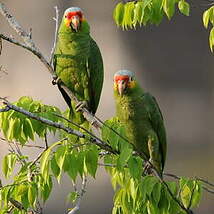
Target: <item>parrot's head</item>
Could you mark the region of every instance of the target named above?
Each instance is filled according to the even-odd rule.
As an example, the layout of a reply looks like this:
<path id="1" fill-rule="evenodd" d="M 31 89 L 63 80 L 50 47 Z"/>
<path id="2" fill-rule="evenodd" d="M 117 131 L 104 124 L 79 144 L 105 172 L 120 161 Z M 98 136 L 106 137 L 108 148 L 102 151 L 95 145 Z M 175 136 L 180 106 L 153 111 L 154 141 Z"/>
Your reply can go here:
<path id="1" fill-rule="evenodd" d="M 81 26 L 82 21 L 84 20 L 83 11 L 78 7 L 71 7 L 67 9 L 66 10 L 64 13 L 64 17 L 63 15 L 64 22 L 66 26 L 67 27 L 72 29 L 72 31 L 77 32 L 78 32 Z"/>
<path id="2" fill-rule="evenodd" d="M 119 70 L 119 71 L 115 73 L 114 78 L 114 91 L 116 91 L 121 97 L 124 93 L 125 94 L 132 90 L 136 85 L 136 81 L 134 75 L 131 71 L 125 70 Z"/>

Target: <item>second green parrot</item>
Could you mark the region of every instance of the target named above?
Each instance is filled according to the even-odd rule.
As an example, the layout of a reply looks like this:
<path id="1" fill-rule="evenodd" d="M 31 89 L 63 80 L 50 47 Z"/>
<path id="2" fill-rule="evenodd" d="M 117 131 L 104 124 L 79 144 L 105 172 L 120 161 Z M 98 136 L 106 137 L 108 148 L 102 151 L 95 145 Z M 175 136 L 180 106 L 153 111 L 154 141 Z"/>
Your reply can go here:
<path id="1" fill-rule="evenodd" d="M 59 28 L 58 34 L 58 38 L 54 55 L 54 66 L 57 76 L 74 94 L 80 102 L 80 105 L 86 107 L 90 112 L 94 114 L 97 109 L 99 101 L 103 83 L 103 62 L 101 54 L 99 49 L 96 43 L 90 35 L 90 27 L 84 16 L 83 12 L 80 8 L 76 7 L 72 7 L 67 9 L 64 13 L 61 24 Z M 74 122 L 87 128 L 89 125 L 83 116 L 82 113 L 77 110 L 77 107 L 74 103 L 60 86 L 60 84 L 58 84 L 60 90 L 66 102 L 70 108 L 70 119 Z"/>
<path id="2" fill-rule="evenodd" d="M 121 70 L 114 74 L 114 93 L 116 104 L 116 115 L 121 123 L 124 125 L 126 132 L 126 136 L 129 142 L 133 145 L 134 149 L 141 154 L 143 158 L 150 161 L 151 163 L 161 175 L 163 171 L 166 157 L 167 144 L 166 141 L 166 133 L 165 129 L 162 115 L 158 105 L 154 97 L 148 93 L 145 93 L 136 80 L 133 73 L 127 70 Z"/>

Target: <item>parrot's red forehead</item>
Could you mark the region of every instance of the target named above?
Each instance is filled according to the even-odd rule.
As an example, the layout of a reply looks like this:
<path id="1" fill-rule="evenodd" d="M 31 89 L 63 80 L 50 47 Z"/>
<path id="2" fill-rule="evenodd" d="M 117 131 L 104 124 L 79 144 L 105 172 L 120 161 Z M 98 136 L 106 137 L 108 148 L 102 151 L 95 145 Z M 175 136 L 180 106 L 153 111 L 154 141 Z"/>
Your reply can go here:
<path id="1" fill-rule="evenodd" d="M 129 81 L 129 76 L 127 75 L 118 75 L 117 76 L 116 75 L 114 79 L 117 83 L 120 79 L 121 80 Z"/>
<path id="2" fill-rule="evenodd" d="M 83 16 L 83 15 L 81 11 L 75 11 L 71 12 L 68 12 L 65 16 L 65 18 L 70 19 L 74 16 L 79 16 L 81 20 Z"/>

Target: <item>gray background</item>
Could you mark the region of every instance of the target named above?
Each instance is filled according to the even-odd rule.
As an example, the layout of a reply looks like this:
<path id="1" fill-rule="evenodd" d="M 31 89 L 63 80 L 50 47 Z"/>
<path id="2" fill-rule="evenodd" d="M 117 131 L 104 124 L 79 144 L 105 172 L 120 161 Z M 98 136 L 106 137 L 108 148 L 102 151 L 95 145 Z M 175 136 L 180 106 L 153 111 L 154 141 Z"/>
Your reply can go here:
<path id="1" fill-rule="evenodd" d="M 214 180 L 213 166 L 214 160 L 213 156 L 214 150 L 214 119 L 213 110 L 214 104 L 213 100 L 214 80 L 213 74 L 214 68 L 214 61 L 208 45 L 208 31 L 203 28 L 201 16 L 204 9 L 200 2 L 194 1 L 190 18 L 177 13 L 170 22 L 165 19 L 159 27 L 153 26 L 144 27 L 135 31 L 128 31 L 124 32 L 116 27 L 111 16 L 115 3 L 111 0 L 75 0 L 71 1 L 41 0 L 6 0 L 5 2 L 15 16 L 26 29 L 33 28 L 33 39 L 45 55 L 49 56 L 52 45 L 55 26 L 52 18 L 55 14 L 53 7 L 57 4 L 61 12 L 69 6 L 80 6 L 84 11 L 87 19 L 91 26 L 91 33 L 99 45 L 104 59 L 105 69 L 105 82 L 97 115 L 104 120 L 114 115 L 114 103 L 112 89 L 113 75 L 118 69 L 125 68 L 135 72 L 142 86 L 156 97 L 164 115 L 168 138 L 168 153 L 165 171 L 185 176 L 200 176 L 211 181 Z M 21 96 L 28 95 L 40 100 L 47 104 L 55 105 L 63 109 L 67 108 L 56 87 L 51 84 L 51 77 L 37 58 L 27 51 L 4 42 L 0 63 L 7 70 L 8 75 L 0 74 L 0 96 L 8 96 L 9 101 L 14 101 Z M 113 193 L 108 176 L 103 169 L 100 169 L 96 180 L 90 179 L 81 207 L 81 214 L 85 213 L 89 214 L 96 213 L 109 214 L 111 210 Z M 45 213 L 64 213 L 70 205 L 66 203 L 66 195 L 72 188 L 68 177 L 63 177 L 61 185 L 57 184 L 49 200 L 45 205 Z M 196 209 L 196 213 L 210 213 L 214 211 L 213 196 L 205 192 L 200 208 Z M 0 31 L 15 35 L 4 19 L 0 17 Z M 8 148 L 2 141 L 0 153 L 1 159 L 6 152 Z M 37 150 L 32 153 L 32 159 L 38 152 Z"/>

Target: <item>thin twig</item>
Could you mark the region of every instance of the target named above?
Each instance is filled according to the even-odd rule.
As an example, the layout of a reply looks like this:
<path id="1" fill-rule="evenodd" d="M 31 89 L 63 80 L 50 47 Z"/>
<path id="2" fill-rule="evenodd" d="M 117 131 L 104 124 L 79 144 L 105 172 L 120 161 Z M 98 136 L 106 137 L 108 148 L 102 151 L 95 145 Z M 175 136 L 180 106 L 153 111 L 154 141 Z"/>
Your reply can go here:
<path id="1" fill-rule="evenodd" d="M 49 64 L 52 65 L 53 65 L 52 62 L 53 64 L 54 53 L 56 45 L 57 39 L 58 30 L 59 26 L 59 11 L 57 6 L 53 7 L 55 8 L 55 15 L 57 15 L 53 18 L 55 22 L 55 30 L 54 41 L 50 56 Z"/>
<path id="2" fill-rule="evenodd" d="M 23 145 L 19 143 L 16 142 L 17 145 L 25 147 L 36 148 L 41 149 L 45 149 L 45 147 L 36 145 L 29 145 L 27 144 Z M 13 143 L 12 141 L 8 141 L 8 140 L 2 137 L 0 137 L 0 141 L 1 140 L 6 143 L 10 144 L 14 144 Z"/>

